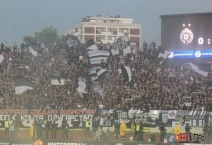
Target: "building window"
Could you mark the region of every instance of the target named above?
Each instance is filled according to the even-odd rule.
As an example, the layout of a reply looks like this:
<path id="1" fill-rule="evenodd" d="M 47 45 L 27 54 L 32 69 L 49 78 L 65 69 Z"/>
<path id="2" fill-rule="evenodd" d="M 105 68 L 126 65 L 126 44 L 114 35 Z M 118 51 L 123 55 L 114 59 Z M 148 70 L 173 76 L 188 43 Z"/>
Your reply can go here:
<path id="1" fill-rule="evenodd" d="M 128 35 L 129 33 L 129 29 L 127 28 L 119 28 L 119 35 Z"/>
<path id="2" fill-rule="evenodd" d="M 101 42 L 103 39 L 103 41 L 106 40 L 106 36 L 97 36 L 96 38 L 96 42 Z"/>
<path id="3" fill-rule="evenodd" d="M 101 34 L 102 32 L 106 32 L 106 28 L 104 27 L 97 27 L 96 30 L 96 34 Z"/>
<path id="4" fill-rule="evenodd" d="M 109 28 L 108 27 L 107 32 L 111 32 L 107 35 L 118 35 L 117 28 Z"/>
<path id="5" fill-rule="evenodd" d="M 78 30 L 79 32 L 83 30 L 82 26 L 81 28 L 80 26 Z"/>
<path id="6" fill-rule="evenodd" d="M 117 31 L 113 31 L 113 35 L 117 35 Z"/>
<path id="7" fill-rule="evenodd" d="M 110 41 L 114 41 L 119 37 L 113 36 L 108 36 L 108 40 Z"/>
<path id="8" fill-rule="evenodd" d="M 78 32 L 78 28 L 75 28 L 75 32 Z"/>
<path id="9" fill-rule="evenodd" d="M 96 42 L 101 42 L 101 38 L 100 37 L 96 37 Z"/>

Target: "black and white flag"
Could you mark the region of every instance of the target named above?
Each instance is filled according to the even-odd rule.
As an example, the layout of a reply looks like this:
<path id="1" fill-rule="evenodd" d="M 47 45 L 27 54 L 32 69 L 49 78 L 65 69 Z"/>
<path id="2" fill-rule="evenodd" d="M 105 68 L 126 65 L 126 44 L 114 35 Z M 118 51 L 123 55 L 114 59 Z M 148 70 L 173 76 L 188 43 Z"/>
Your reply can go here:
<path id="1" fill-rule="evenodd" d="M 165 59 L 169 56 L 170 52 L 166 50 L 162 50 L 159 54 L 158 56 L 158 60 L 161 65 Z"/>
<path id="2" fill-rule="evenodd" d="M 110 46 L 110 49 L 113 56 L 115 55 L 119 55 L 119 48 L 118 50 L 115 44 L 114 44 Z"/>
<path id="3" fill-rule="evenodd" d="M 78 36 L 71 35 L 67 35 L 66 38 L 66 48 L 70 48 L 68 49 L 72 48 L 76 48 L 80 43 L 80 40 L 76 37 Z"/>
<path id="4" fill-rule="evenodd" d="M 51 81 L 51 85 L 64 85 L 66 80 L 67 79 L 61 78 L 52 78 Z"/>
<path id="5" fill-rule="evenodd" d="M 90 51 L 88 52 L 89 58 L 91 64 L 101 64 L 102 60 L 105 60 L 103 61 L 107 60 L 108 56 L 109 58 L 110 52 L 103 50 L 93 50 L 95 51 Z"/>
<path id="6" fill-rule="evenodd" d="M 82 79 L 79 79 L 78 84 L 79 85 L 77 89 L 78 93 L 81 98 L 84 98 L 84 94 L 88 92 L 85 91 L 86 87 L 85 81 L 84 83 Z"/>
<path id="7" fill-rule="evenodd" d="M 0 55 L 0 63 L 2 63 L 4 59 L 4 57 L 1 53 Z"/>
<path id="8" fill-rule="evenodd" d="M 105 78 L 105 75 L 108 74 L 108 71 L 104 69 L 98 68 L 94 68 L 96 67 L 89 69 L 91 80 L 94 81 L 100 79 Z"/>
<path id="9" fill-rule="evenodd" d="M 15 94 L 21 94 L 26 91 L 29 90 L 31 90 L 35 88 L 35 85 L 25 78 L 21 76 L 16 76 L 15 81 Z"/>
<path id="10" fill-rule="evenodd" d="M 112 47 L 111 46 L 111 51 L 112 55 L 116 55 L 120 53 L 120 51 L 123 51 L 123 54 L 127 54 L 132 52 L 131 44 L 128 36 L 126 35 L 116 40 L 116 42 L 115 42 L 111 45 Z"/>
<path id="11" fill-rule="evenodd" d="M 211 65 L 209 64 L 202 64 L 195 62 L 189 62 L 191 63 L 187 63 L 190 65 L 191 69 L 197 73 L 201 74 L 202 76 L 207 77 L 209 72 L 211 68 Z"/>
<path id="12" fill-rule="evenodd" d="M 3 67 L 7 66 L 8 62 L 7 59 L 4 58 L 3 61 L 0 62 L 0 66 Z"/>
<path id="13" fill-rule="evenodd" d="M 93 39 L 89 40 L 85 43 L 86 48 L 91 51 L 92 50 L 98 50 L 97 46 L 96 45 L 93 40 Z"/>
<path id="14" fill-rule="evenodd" d="M 181 66 L 181 71 L 191 70 L 192 69 L 190 65 L 190 63 L 183 63 Z"/>
<path id="15" fill-rule="evenodd" d="M 34 48 L 30 46 L 29 49 L 29 51 L 32 55 L 37 56 L 37 49 Z"/>
<path id="16" fill-rule="evenodd" d="M 106 93 L 105 87 L 104 89 L 103 87 L 102 89 L 101 84 L 97 83 L 94 83 L 93 87 L 94 91 L 100 95 L 100 96 L 104 96 Z"/>
<path id="17" fill-rule="evenodd" d="M 132 78 L 132 72 L 130 68 L 128 67 L 130 66 L 123 66 L 122 64 L 121 69 L 121 70 L 125 80 L 126 81 L 130 82 Z"/>

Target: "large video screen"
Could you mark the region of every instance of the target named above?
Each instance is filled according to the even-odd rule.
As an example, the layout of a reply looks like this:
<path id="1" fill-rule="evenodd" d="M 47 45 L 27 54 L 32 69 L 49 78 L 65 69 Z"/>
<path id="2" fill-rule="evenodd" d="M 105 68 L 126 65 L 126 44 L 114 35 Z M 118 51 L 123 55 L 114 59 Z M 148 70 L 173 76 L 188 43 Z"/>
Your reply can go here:
<path id="1" fill-rule="evenodd" d="M 162 47 L 166 49 L 166 50 L 175 51 L 187 50 L 194 51 L 208 50 L 212 50 L 212 13 L 204 13 L 200 14 L 191 14 L 173 15 L 161 16 L 161 41 Z"/>

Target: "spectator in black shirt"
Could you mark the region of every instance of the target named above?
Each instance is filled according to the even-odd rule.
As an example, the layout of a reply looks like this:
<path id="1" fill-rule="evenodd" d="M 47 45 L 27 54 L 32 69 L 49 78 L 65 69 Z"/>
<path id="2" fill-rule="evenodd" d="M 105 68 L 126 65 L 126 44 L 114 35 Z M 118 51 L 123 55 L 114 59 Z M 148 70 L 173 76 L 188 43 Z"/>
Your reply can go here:
<path id="1" fill-rule="evenodd" d="M 164 141 L 164 138 L 166 134 L 166 130 L 163 124 L 162 122 L 159 128 L 160 132 L 160 141 Z"/>
<path id="2" fill-rule="evenodd" d="M 1 49 L 3 52 L 4 46 L 3 41 L 1 44 Z"/>
<path id="3" fill-rule="evenodd" d="M 188 124 L 190 123 L 186 123 L 185 130 L 187 133 L 190 133 L 191 128 L 192 129 L 190 125 Z"/>
<path id="4" fill-rule="evenodd" d="M 58 125 L 54 120 L 51 125 L 52 139 L 56 139 L 57 131 L 58 127 L 57 129 Z"/>
<path id="5" fill-rule="evenodd" d="M 50 128 L 51 123 L 47 120 L 44 122 L 46 136 L 46 139 L 48 139 L 48 136 Z"/>
<path id="6" fill-rule="evenodd" d="M 115 138 L 118 139 L 119 132 L 120 128 L 120 125 L 117 119 L 115 122 Z"/>
<path id="7" fill-rule="evenodd" d="M 66 120 L 65 119 L 62 123 L 63 135 L 63 139 L 66 139 L 64 138 L 68 139 L 69 137 L 68 138 L 69 134 L 69 126 Z"/>

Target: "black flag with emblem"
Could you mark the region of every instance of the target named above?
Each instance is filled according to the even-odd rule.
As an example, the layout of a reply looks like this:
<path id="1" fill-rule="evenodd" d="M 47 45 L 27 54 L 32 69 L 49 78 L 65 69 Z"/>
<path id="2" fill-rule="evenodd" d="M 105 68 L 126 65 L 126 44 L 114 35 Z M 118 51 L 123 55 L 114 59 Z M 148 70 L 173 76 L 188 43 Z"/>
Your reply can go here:
<path id="1" fill-rule="evenodd" d="M 76 37 L 78 36 L 71 35 L 67 35 L 66 38 L 66 48 L 69 49 L 73 49 L 78 48 L 76 47 L 80 44 L 80 40 Z"/>

